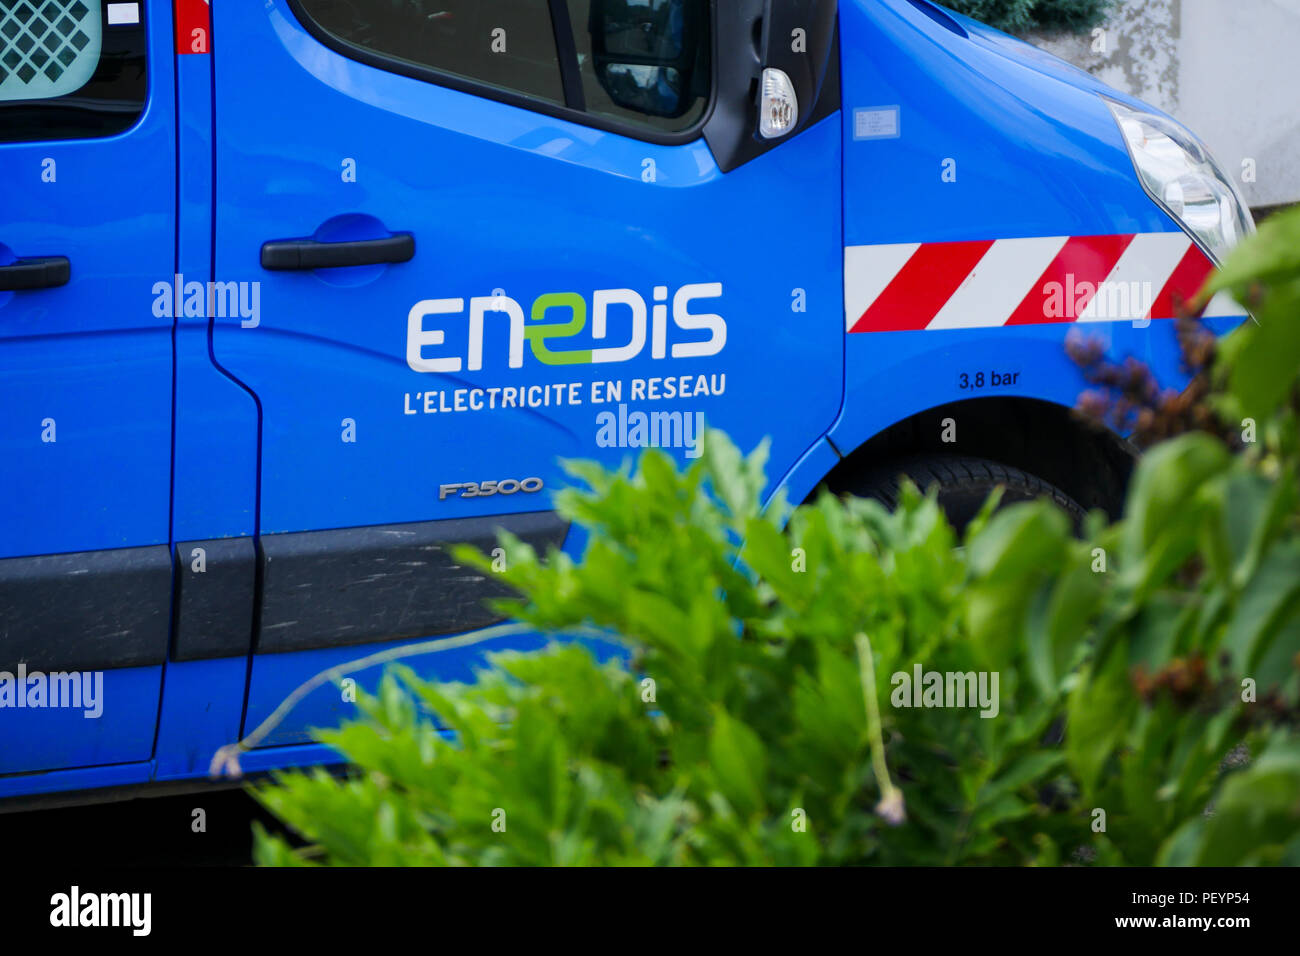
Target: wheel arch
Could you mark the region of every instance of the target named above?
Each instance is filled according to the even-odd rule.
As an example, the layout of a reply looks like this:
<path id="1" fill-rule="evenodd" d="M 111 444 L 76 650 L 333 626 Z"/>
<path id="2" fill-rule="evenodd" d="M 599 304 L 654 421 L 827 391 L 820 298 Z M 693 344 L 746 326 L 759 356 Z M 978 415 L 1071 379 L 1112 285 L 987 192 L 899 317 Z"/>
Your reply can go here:
<path id="1" fill-rule="evenodd" d="M 991 459 L 1020 469 L 1045 480 L 1063 490 L 1087 509 L 1100 508 L 1113 518 L 1119 517 L 1137 454 L 1136 447 L 1113 432 L 1080 419 L 1067 405 L 1028 397 L 998 396 L 966 399 L 935 406 L 898 421 L 859 444 L 828 471 L 809 497 L 824 487 L 836 493 L 849 490 L 853 477 L 887 463 L 922 454 L 959 454 Z M 954 428 L 944 429 L 947 419 L 951 418 Z M 955 440 L 944 441 L 946 429 Z"/>

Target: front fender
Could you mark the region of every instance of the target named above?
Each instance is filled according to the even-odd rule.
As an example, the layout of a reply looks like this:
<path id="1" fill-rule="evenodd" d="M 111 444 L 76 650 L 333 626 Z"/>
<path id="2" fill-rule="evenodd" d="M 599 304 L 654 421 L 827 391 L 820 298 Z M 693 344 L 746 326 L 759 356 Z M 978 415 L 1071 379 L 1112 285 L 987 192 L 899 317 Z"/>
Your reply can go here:
<path id="1" fill-rule="evenodd" d="M 1120 133 L 1100 94 L 1136 103 L 1062 60 L 921 0 L 845 0 L 841 3 L 843 111 L 846 365 L 844 406 L 828 438 L 845 455 L 895 422 L 950 401 L 995 395 L 1025 397 L 1072 407 L 1086 383 L 1064 352 L 1064 338 L 1076 326 L 1101 339 L 1112 360 L 1131 355 L 1148 364 L 1163 386 L 1180 387 L 1185 381 L 1172 322 L 1178 302 L 1195 294 L 1213 266 L 1182 229 L 1149 198 L 1138 180 Z M 1207 312 L 1218 332 L 1241 322 L 1243 309 L 1218 298 Z"/>

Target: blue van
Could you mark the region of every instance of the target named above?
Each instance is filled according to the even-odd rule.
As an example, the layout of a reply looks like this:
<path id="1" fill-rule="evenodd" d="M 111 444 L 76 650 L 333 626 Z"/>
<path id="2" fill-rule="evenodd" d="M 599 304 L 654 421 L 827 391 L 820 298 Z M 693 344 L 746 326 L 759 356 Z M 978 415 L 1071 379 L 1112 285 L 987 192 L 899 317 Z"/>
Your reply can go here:
<path id="1" fill-rule="evenodd" d="M 899 471 L 934 483 L 954 515 L 1000 482 L 1012 498 L 1050 494 L 1074 509 L 1117 509 L 1133 457 L 1122 436 L 1088 430 L 1069 414 L 1084 383 L 1063 342 L 1082 326 L 1114 357 L 1137 356 L 1171 386 L 1184 380 L 1170 317 L 1253 222 L 1232 182 L 1193 135 L 1168 116 L 1023 43 L 921 0 L 0 0 L 0 799 L 202 779 L 216 750 L 254 728 L 309 675 L 386 646 L 486 626 L 498 583 L 451 560 L 453 543 L 493 546 L 497 528 L 580 555 L 584 541 L 550 507 L 564 457 L 617 463 L 643 445 L 663 445 L 684 461 L 698 454 L 700 415 L 746 448 L 771 435 L 770 487 L 800 501 L 819 487 L 878 494 Z M 331 761 L 309 729 L 335 724 L 355 706 L 330 685 L 314 692 L 242 762 L 246 771 Z M 445 679 L 470 678 L 482 649 L 419 658 L 418 668 Z M 1214 300 L 1207 321 L 1225 331 L 1245 316 L 1231 300 Z"/>

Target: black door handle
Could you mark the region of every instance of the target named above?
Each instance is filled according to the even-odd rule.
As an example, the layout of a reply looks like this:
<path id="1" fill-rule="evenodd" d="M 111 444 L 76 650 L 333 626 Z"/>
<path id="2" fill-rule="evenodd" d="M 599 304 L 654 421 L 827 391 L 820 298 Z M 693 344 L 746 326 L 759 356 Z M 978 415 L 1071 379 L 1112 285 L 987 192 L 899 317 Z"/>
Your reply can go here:
<path id="1" fill-rule="evenodd" d="M 0 265 L 0 292 L 40 289 L 60 286 L 66 284 L 70 278 L 70 263 L 68 257 L 57 256 L 19 259 L 7 265 Z"/>
<path id="2" fill-rule="evenodd" d="M 347 267 L 407 262 L 414 257 L 415 241 L 411 233 L 398 233 L 391 236 L 378 239 L 325 242 L 308 239 L 292 239 L 265 242 L 261 248 L 261 264 L 264 269 L 276 271 Z"/>

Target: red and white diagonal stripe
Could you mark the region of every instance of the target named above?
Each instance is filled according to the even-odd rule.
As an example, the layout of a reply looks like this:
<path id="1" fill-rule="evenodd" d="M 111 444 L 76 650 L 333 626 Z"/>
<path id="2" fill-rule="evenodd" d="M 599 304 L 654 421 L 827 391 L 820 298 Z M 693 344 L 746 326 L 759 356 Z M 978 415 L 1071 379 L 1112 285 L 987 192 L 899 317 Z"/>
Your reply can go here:
<path id="1" fill-rule="evenodd" d="M 1184 232 L 1126 235 L 1020 238 L 999 240 L 854 246 L 845 248 L 846 330 L 852 332 L 966 328 L 1083 321 L 1137 321 L 1174 317 L 1175 301 L 1194 296 L 1214 266 Z M 1224 294 L 1213 298 L 1204 316 L 1244 316 L 1244 310 Z"/>

